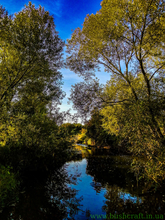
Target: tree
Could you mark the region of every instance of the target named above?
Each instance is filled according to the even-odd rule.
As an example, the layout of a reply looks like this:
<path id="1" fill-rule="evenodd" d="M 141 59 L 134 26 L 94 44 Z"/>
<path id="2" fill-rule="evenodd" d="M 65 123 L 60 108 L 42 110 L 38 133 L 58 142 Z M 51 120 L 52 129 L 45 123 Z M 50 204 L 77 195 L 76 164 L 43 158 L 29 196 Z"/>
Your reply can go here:
<path id="1" fill-rule="evenodd" d="M 4 131 L 4 126 L 10 124 L 11 117 L 16 118 L 20 115 L 27 115 L 31 117 L 36 114 L 48 114 L 48 104 L 58 105 L 64 96 L 62 89 L 61 91 L 62 80 L 62 76 L 59 70 L 63 66 L 62 53 L 64 43 L 62 41 L 59 37 L 54 25 L 53 17 L 46 11 L 40 6 L 37 10 L 30 1 L 23 10 L 14 15 L 14 17 L 8 16 L 8 14 L 2 6 L 0 9 L 0 26 L 4 28 L 1 29 L 0 46 L 0 100 L 1 108 L 0 106 L 2 128 Z"/>
<path id="2" fill-rule="evenodd" d="M 159 75 L 161 77 L 163 73 L 165 64 L 163 52 L 164 46 L 164 38 L 161 33 L 164 33 L 164 1 L 155 1 L 149 0 L 144 2 L 140 0 L 132 1 L 116 1 L 112 0 L 108 1 L 106 0 L 101 3 L 102 7 L 96 15 L 87 15 L 83 25 L 83 29 L 77 28 L 72 35 L 72 38 L 69 40 L 67 45 L 68 51 L 72 55 L 67 58 L 67 63 L 70 68 L 81 75 L 89 74 L 89 71 L 93 71 L 98 68 L 98 65 L 103 65 L 106 71 L 124 80 L 127 86 L 130 88 L 132 96 L 132 100 L 136 101 L 140 98 L 135 88 L 134 84 L 138 76 L 142 75 L 145 86 L 144 87 L 145 96 L 147 97 L 153 124 L 153 129 L 162 139 L 163 137 L 162 133 L 160 130 L 157 122 L 155 118 L 151 103 L 151 99 L 154 95 L 152 91 L 152 82 L 153 78 Z M 116 100 L 119 102 L 127 100 Z"/>
<path id="3" fill-rule="evenodd" d="M 103 116 L 100 114 L 99 110 L 95 108 L 92 112 L 92 114 L 90 120 L 86 123 L 86 127 L 85 125 L 87 131 L 86 134 L 87 137 L 92 139 L 95 143 L 96 146 L 104 147 L 105 146 L 109 146 L 111 147 L 111 151 L 113 151 L 113 148 L 114 144 L 117 151 L 117 149 L 116 144 L 117 146 L 117 140 L 115 136 L 116 135 L 111 135 L 103 128 L 102 123 Z"/>
<path id="4" fill-rule="evenodd" d="M 77 123 L 78 124 L 74 123 L 72 124 L 70 123 L 63 123 L 60 127 L 62 133 L 65 133 L 63 134 L 70 138 L 76 136 L 81 130 L 83 126 L 81 124 Z"/>
<path id="5" fill-rule="evenodd" d="M 99 82 L 96 78 L 96 80 L 86 80 L 85 82 L 81 82 L 74 85 L 72 85 L 70 98 L 68 99 L 74 103 L 74 109 L 78 111 L 78 112 L 77 116 L 82 118 L 83 121 L 87 122 L 87 119 L 89 119 L 91 114 L 90 114 L 94 107 L 98 108 L 99 110 L 101 107 L 102 103 L 100 99 L 99 94 L 101 94 L 102 90 L 102 88 L 100 84 L 99 86 Z"/>
<path id="6" fill-rule="evenodd" d="M 82 30 L 78 28 L 72 33 L 72 38 L 68 40 L 67 50 L 70 55 L 67 59 L 67 64 L 70 69 L 83 76 L 87 77 L 101 66 L 104 66 L 105 71 L 111 73 L 111 79 L 101 91 L 95 93 L 99 101 L 102 105 L 102 111 L 104 128 L 111 133 L 126 135 L 130 138 L 130 142 L 133 146 L 133 152 L 139 153 L 143 152 L 151 162 L 150 167 L 157 167 L 160 172 L 157 177 L 152 176 L 155 182 L 159 175 L 163 178 L 164 161 L 164 132 L 165 134 L 164 119 L 165 100 L 164 97 L 164 73 L 165 67 L 164 46 L 165 40 L 164 36 L 165 30 L 165 15 L 164 10 L 165 2 L 162 0 L 149 0 L 145 1 L 139 0 L 103 0 L 101 4 L 101 9 L 94 15 L 87 15 L 84 22 Z M 82 85 L 76 85 L 72 91 L 71 97 L 75 108 L 80 109 L 84 109 L 89 105 L 79 105 L 82 103 L 87 103 L 88 97 L 82 97 L 83 92 L 81 92 Z M 95 107 L 95 100 L 91 98 L 90 107 L 89 112 Z M 80 104 L 75 101 L 78 94 L 80 95 L 77 99 L 82 100 Z M 85 92 L 87 94 L 88 87 Z M 80 89 L 79 93 L 76 92 Z M 159 152 L 158 156 L 155 155 Z M 161 167 L 157 164 L 161 164 Z"/>
<path id="7" fill-rule="evenodd" d="M 12 166 L 15 170 L 28 169 L 43 169 L 60 166 L 66 161 L 69 155 L 67 149 L 70 144 L 65 137 L 61 135 L 59 128 L 57 124 L 58 118 L 58 110 L 57 106 L 61 103 L 64 93 L 61 88 L 62 82 L 62 76 L 59 71 L 63 64 L 62 52 L 64 43 L 58 36 L 52 16 L 40 6 L 37 9 L 30 1 L 22 11 L 18 12 L 12 17 L 8 16 L 4 9 L 0 7 L 0 26 L 5 27 L 2 31 L 3 37 L 0 36 L 0 125 L 0 139 L 1 163 L 6 166 Z M 54 117 L 52 110 L 53 106 L 56 114 Z"/>
<path id="8" fill-rule="evenodd" d="M 44 10 L 41 6 L 37 9 L 35 7 L 30 1 L 29 3 L 22 11 L 15 14 L 14 18 L 10 19 L 8 17 L 9 22 L 6 22 L 7 18 L 6 17 L 7 15 L 2 17 L 1 21 L 1 25 L 5 26 L 5 31 L 4 35 L 9 37 L 1 38 L 1 51 L 0 49 L 1 61 L 0 66 L 1 72 L 1 76 L 0 87 L 1 85 L 0 95 L 1 105 L 4 104 L 5 100 L 9 99 L 8 103 L 17 95 L 18 89 L 24 88 L 37 79 L 49 83 L 48 91 L 43 91 L 46 93 L 50 91 L 54 93 L 54 97 L 57 96 L 61 97 L 61 94 L 58 94 L 61 84 L 61 79 L 62 77 L 58 69 L 62 67 L 62 51 L 64 43 L 62 41 L 59 37 L 55 29 L 55 25 L 52 17 L 49 12 Z"/>

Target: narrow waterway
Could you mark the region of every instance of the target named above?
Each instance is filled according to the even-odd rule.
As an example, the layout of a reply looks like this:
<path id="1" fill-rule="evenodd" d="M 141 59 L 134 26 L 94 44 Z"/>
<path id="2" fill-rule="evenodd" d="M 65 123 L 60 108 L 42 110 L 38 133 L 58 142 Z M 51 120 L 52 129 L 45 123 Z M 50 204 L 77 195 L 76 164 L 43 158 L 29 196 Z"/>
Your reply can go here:
<path id="1" fill-rule="evenodd" d="M 44 181 L 42 175 L 39 181 L 31 176 L 25 182 L 22 190 L 20 190 L 17 201 L 13 201 L 13 203 L 10 207 L 6 207 L 0 215 L 0 219 L 9 220 L 63 220 L 68 219 L 72 220 L 105 219 L 163 219 L 165 216 L 165 192 L 154 193 L 154 191 L 149 193 L 145 192 L 146 186 L 143 182 L 137 182 L 134 173 L 130 170 L 132 159 L 130 156 L 108 156 L 109 154 L 105 152 L 98 152 L 94 149 L 89 148 L 82 146 L 77 146 L 77 149 L 82 151 L 82 158 L 67 163 L 60 169 L 51 173 Z"/>
<path id="2" fill-rule="evenodd" d="M 145 189 L 145 184 L 142 182 L 137 182 L 134 173 L 130 169 L 131 163 L 133 158 L 129 156 L 114 156 L 100 155 L 96 154 L 89 157 L 89 150 L 84 148 L 84 153 L 86 150 L 86 156 L 81 160 L 77 161 L 73 161 L 66 164 L 66 169 L 69 175 L 77 174 L 79 176 L 76 184 L 71 185 L 73 189 L 77 190 L 77 198 L 82 198 L 80 205 L 80 210 L 74 216 L 75 220 L 96 219 L 110 219 L 114 218 L 119 219 L 139 219 L 145 218 L 146 219 L 162 219 L 165 214 L 165 193 L 155 193 L 154 191 L 149 193 L 144 193 Z"/>

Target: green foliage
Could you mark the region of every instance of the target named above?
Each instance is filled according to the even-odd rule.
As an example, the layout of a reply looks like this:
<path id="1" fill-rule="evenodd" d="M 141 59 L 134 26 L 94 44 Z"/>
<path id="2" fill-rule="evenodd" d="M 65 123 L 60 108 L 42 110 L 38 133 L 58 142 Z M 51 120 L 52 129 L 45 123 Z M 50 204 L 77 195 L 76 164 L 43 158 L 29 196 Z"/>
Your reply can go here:
<path id="1" fill-rule="evenodd" d="M 9 16 L 1 6 L 0 11 L 0 26 L 4 27 L 2 33 L 3 37 L 0 37 L 0 126 L 0 142 L 1 160 L 3 164 L 13 166 L 13 170 L 28 170 L 47 169 L 53 166 L 60 166 L 68 157 L 67 151 L 69 143 L 61 133 L 57 125 L 58 111 L 57 105 L 60 104 L 64 94 L 61 89 L 62 81 L 62 76 L 59 70 L 63 65 L 62 52 L 64 44 L 57 33 L 52 15 L 42 7 L 37 8 L 30 2 L 23 9 L 12 17 Z M 55 112 L 53 116 L 52 110 Z"/>
<path id="2" fill-rule="evenodd" d="M 129 149 L 133 154 L 147 158 L 148 162 L 142 163 L 134 163 L 133 169 L 135 170 L 139 177 L 145 177 L 155 182 L 161 181 L 164 177 L 164 159 L 165 155 L 164 146 L 160 137 L 158 138 L 153 122 L 150 112 L 149 104 L 147 98 L 143 97 L 144 98 L 133 103 L 131 103 L 131 98 L 129 101 L 129 93 L 127 93 L 127 101 L 123 102 L 119 104 L 108 106 L 102 107 L 101 113 L 104 117 L 103 118 L 103 126 L 110 134 L 114 134 L 122 138 L 121 143 L 126 139 L 129 144 Z M 116 91 L 113 86 L 114 80 L 110 81 L 105 90 L 105 96 L 109 101 L 113 95 L 114 100 L 116 97 L 120 98 L 120 94 L 123 95 L 128 90 L 121 86 L 122 85 L 120 81 L 116 81 Z M 164 135 L 163 116 L 164 113 L 159 105 L 159 100 L 152 99 L 153 107 L 153 112 L 156 117 L 158 124 L 163 135 Z M 117 90 L 121 85 L 120 89 Z"/>
<path id="3" fill-rule="evenodd" d="M 87 144 L 88 139 L 89 139 L 86 134 L 87 133 L 87 129 L 83 128 L 82 128 L 80 132 L 78 133 L 77 138 L 77 143 L 86 144 Z"/>
<path id="4" fill-rule="evenodd" d="M 16 199 L 17 195 L 17 187 L 18 183 L 17 183 L 15 175 L 9 170 L 11 170 L 10 167 L 7 167 L 7 168 L 1 165 L 0 168 L 0 208 L 2 208 L 6 206 L 6 205 L 10 205 L 12 201 Z"/>
<path id="5" fill-rule="evenodd" d="M 86 135 L 89 139 L 90 137 L 92 142 L 92 139 L 96 146 L 103 146 L 101 147 L 107 146 L 111 146 L 113 148 L 114 145 L 117 149 L 116 144 L 117 146 L 117 138 L 113 135 L 107 134 L 109 133 L 105 130 L 104 129 L 102 125 L 103 116 L 100 113 L 98 109 L 96 109 L 92 111 L 92 115 L 91 118 L 86 125 L 87 133 L 86 131 Z"/>
<path id="6" fill-rule="evenodd" d="M 1 161 L 4 165 L 8 165 L 13 166 L 14 170 L 27 170 L 25 169 L 34 170 L 44 170 L 50 168 L 61 166 L 69 157 L 67 150 L 70 144 L 65 137 L 61 132 L 59 128 L 54 121 L 49 118 L 46 114 L 36 114 L 30 117 L 26 115 L 14 118 L 10 121 L 11 125 L 6 127 L 5 135 L 3 140 L 4 146 L 2 146 L 0 150 L 1 152 Z M 16 133 L 9 133 L 12 129 Z"/>
<path id="7" fill-rule="evenodd" d="M 81 130 L 83 126 L 80 124 L 72 123 L 74 124 L 69 123 L 65 123 L 61 125 L 60 128 L 63 133 L 67 136 L 72 137 L 78 134 Z"/>
<path id="8" fill-rule="evenodd" d="M 165 178 L 163 169 L 165 157 L 164 147 L 165 139 L 164 135 L 165 131 L 164 123 L 165 119 L 164 110 L 165 105 L 164 98 L 164 72 L 165 68 L 164 45 L 165 23 L 164 8 L 165 4 L 164 1 L 154 0 L 156 1 L 149 0 L 145 1 L 139 0 L 129 1 L 121 0 L 103 0 L 101 4 L 101 9 L 94 15 L 87 15 L 83 24 L 83 29 L 77 28 L 73 33 L 71 39 L 68 40 L 67 49 L 69 55 L 67 59 L 67 64 L 69 68 L 85 78 L 85 82 L 74 86 L 72 90 L 71 97 L 75 108 L 80 112 L 87 110 L 89 114 L 96 106 L 101 110 L 103 128 L 111 135 L 115 135 L 122 137 L 122 141 L 129 143 L 129 149 L 133 154 L 146 156 L 149 163 L 141 164 L 140 170 L 144 170 L 141 174 L 155 181 L 162 180 Z M 98 85 L 96 90 L 96 82 L 90 77 L 102 65 L 105 71 L 111 73 L 111 78 L 104 88 Z"/>
<path id="9" fill-rule="evenodd" d="M 9 17 L 3 17 L 0 24 L 4 26 L 4 33 L 5 37 L 0 39 L 0 57 L 1 61 L 0 66 L 0 88 L 0 95 L 1 105 L 10 105 L 13 98 L 18 98 L 22 97 L 24 92 L 25 92 L 24 96 L 31 95 L 36 93 L 39 95 L 35 98 L 39 101 L 46 101 L 41 94 L 41 91 L 47 94 L 47 98 L 54 98 L 57 102 L 62 97 L 61 84 L 61 75 L 58 70 L 62 65 L 62 48 L 64 44 L 58 36 L 58 34 L 55 30 L 55 25 L 52 16 L 40 6 L 37 10 L 29 1 L 29 4 L 21 11 L 16 14 L 12 19 Z"/>

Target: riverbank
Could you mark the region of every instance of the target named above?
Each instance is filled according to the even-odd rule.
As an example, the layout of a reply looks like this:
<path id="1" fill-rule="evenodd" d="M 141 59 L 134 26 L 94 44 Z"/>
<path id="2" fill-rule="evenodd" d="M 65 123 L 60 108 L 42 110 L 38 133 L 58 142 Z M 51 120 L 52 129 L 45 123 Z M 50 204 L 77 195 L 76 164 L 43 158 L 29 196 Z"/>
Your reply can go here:
<path id="1" fill-rule="evenodd" d="M 123 147 L 123 149 L 120 145 L 120 147 L 116 147 L 107 145 L 100 146 L 96 145 L 93 144 L 93 145 L 81 143 L 77 142 L 79 143 L 74 144 L 74 146 L 78 145 L 79 146 L 83 146 L 89 148 L 87 149 L 91 149 L 95 150 L 96 153 L 98 150 L 98 153 L 107 153 L 109 155 L 132 155 L 132 153 L 128 151 L 126 147 Z"/>

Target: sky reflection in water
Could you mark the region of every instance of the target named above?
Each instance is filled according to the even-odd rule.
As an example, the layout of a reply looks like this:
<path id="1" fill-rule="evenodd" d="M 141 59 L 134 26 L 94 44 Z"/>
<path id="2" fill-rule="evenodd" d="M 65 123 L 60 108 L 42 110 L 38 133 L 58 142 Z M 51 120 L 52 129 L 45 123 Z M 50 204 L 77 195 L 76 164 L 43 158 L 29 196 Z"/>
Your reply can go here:
<path id="1" fill-rule="evenodd" d="M 106 205 L 105 204 L 106 199 L 105 196 L 107 192 L 106 186 L 103 186 L 100 182 L 96 182 L 92 176 L 86 173 L 87 165 L 88 162 L 87 159 L 82 159 L 81 161 L 77 162 L 73 162 L 67 163 L 68 167 L 66 168 L 68 172 L 69 175 L 72 175 L 76 173 L 81 173 L 81 176 L 80 176 L 76 185 L 72 185 L 72 187 L 78 191 L 77 195 L 78 197 L 83 196 L 83 200 L 79 203 L 83 206 L 80 207 L 81 211 L 79 211 L 75 217 L 75 219 L 79 220 L 80 219 L 87 219 L 86 213 L 94 214 L 98 214 L 102 215 L 107 213 L 101 208 Z M 136 196 L 133 196 L 129 193 L 125 193 L 121 192 L 119 192 L 119 198 L 123 199 L 123 201 L 129 200 L 134 203 L 136 203 L 138 199 Z"/>
<path id="2" fill-rule="evenodd" d="M 132 159 L 124 156 L 91 155 L 86 157 L 86 158 L 68 163 L 67 163 L 60 169 L 55 171 L 49 176 L 45 180 L 36 182 L 36 178 L 29 177 L 25 182 L 23 187 L 24 191 L 20 191 L 18 197 L 18 201 L 15 201 L 14 205 L 6 208 L 0 215 L 0 219 L 15 220 L 19 219 L 22 220 L 63 220 L 67 219 L 84 220 L 92 219 L 90 215 L 99 215 L 103 216 L 111 214 L 137 214 L 142 213 L 145 215 L 146 213 L 154 215 L 157 214 L 165 214 L 165 195 L 164 191 L 155 193 L 153 192 L 142 194 L 144 187 L 144 183 L 139 181 L 137 184 L 135 175 L 129 170 L 130 164 Z"/>

